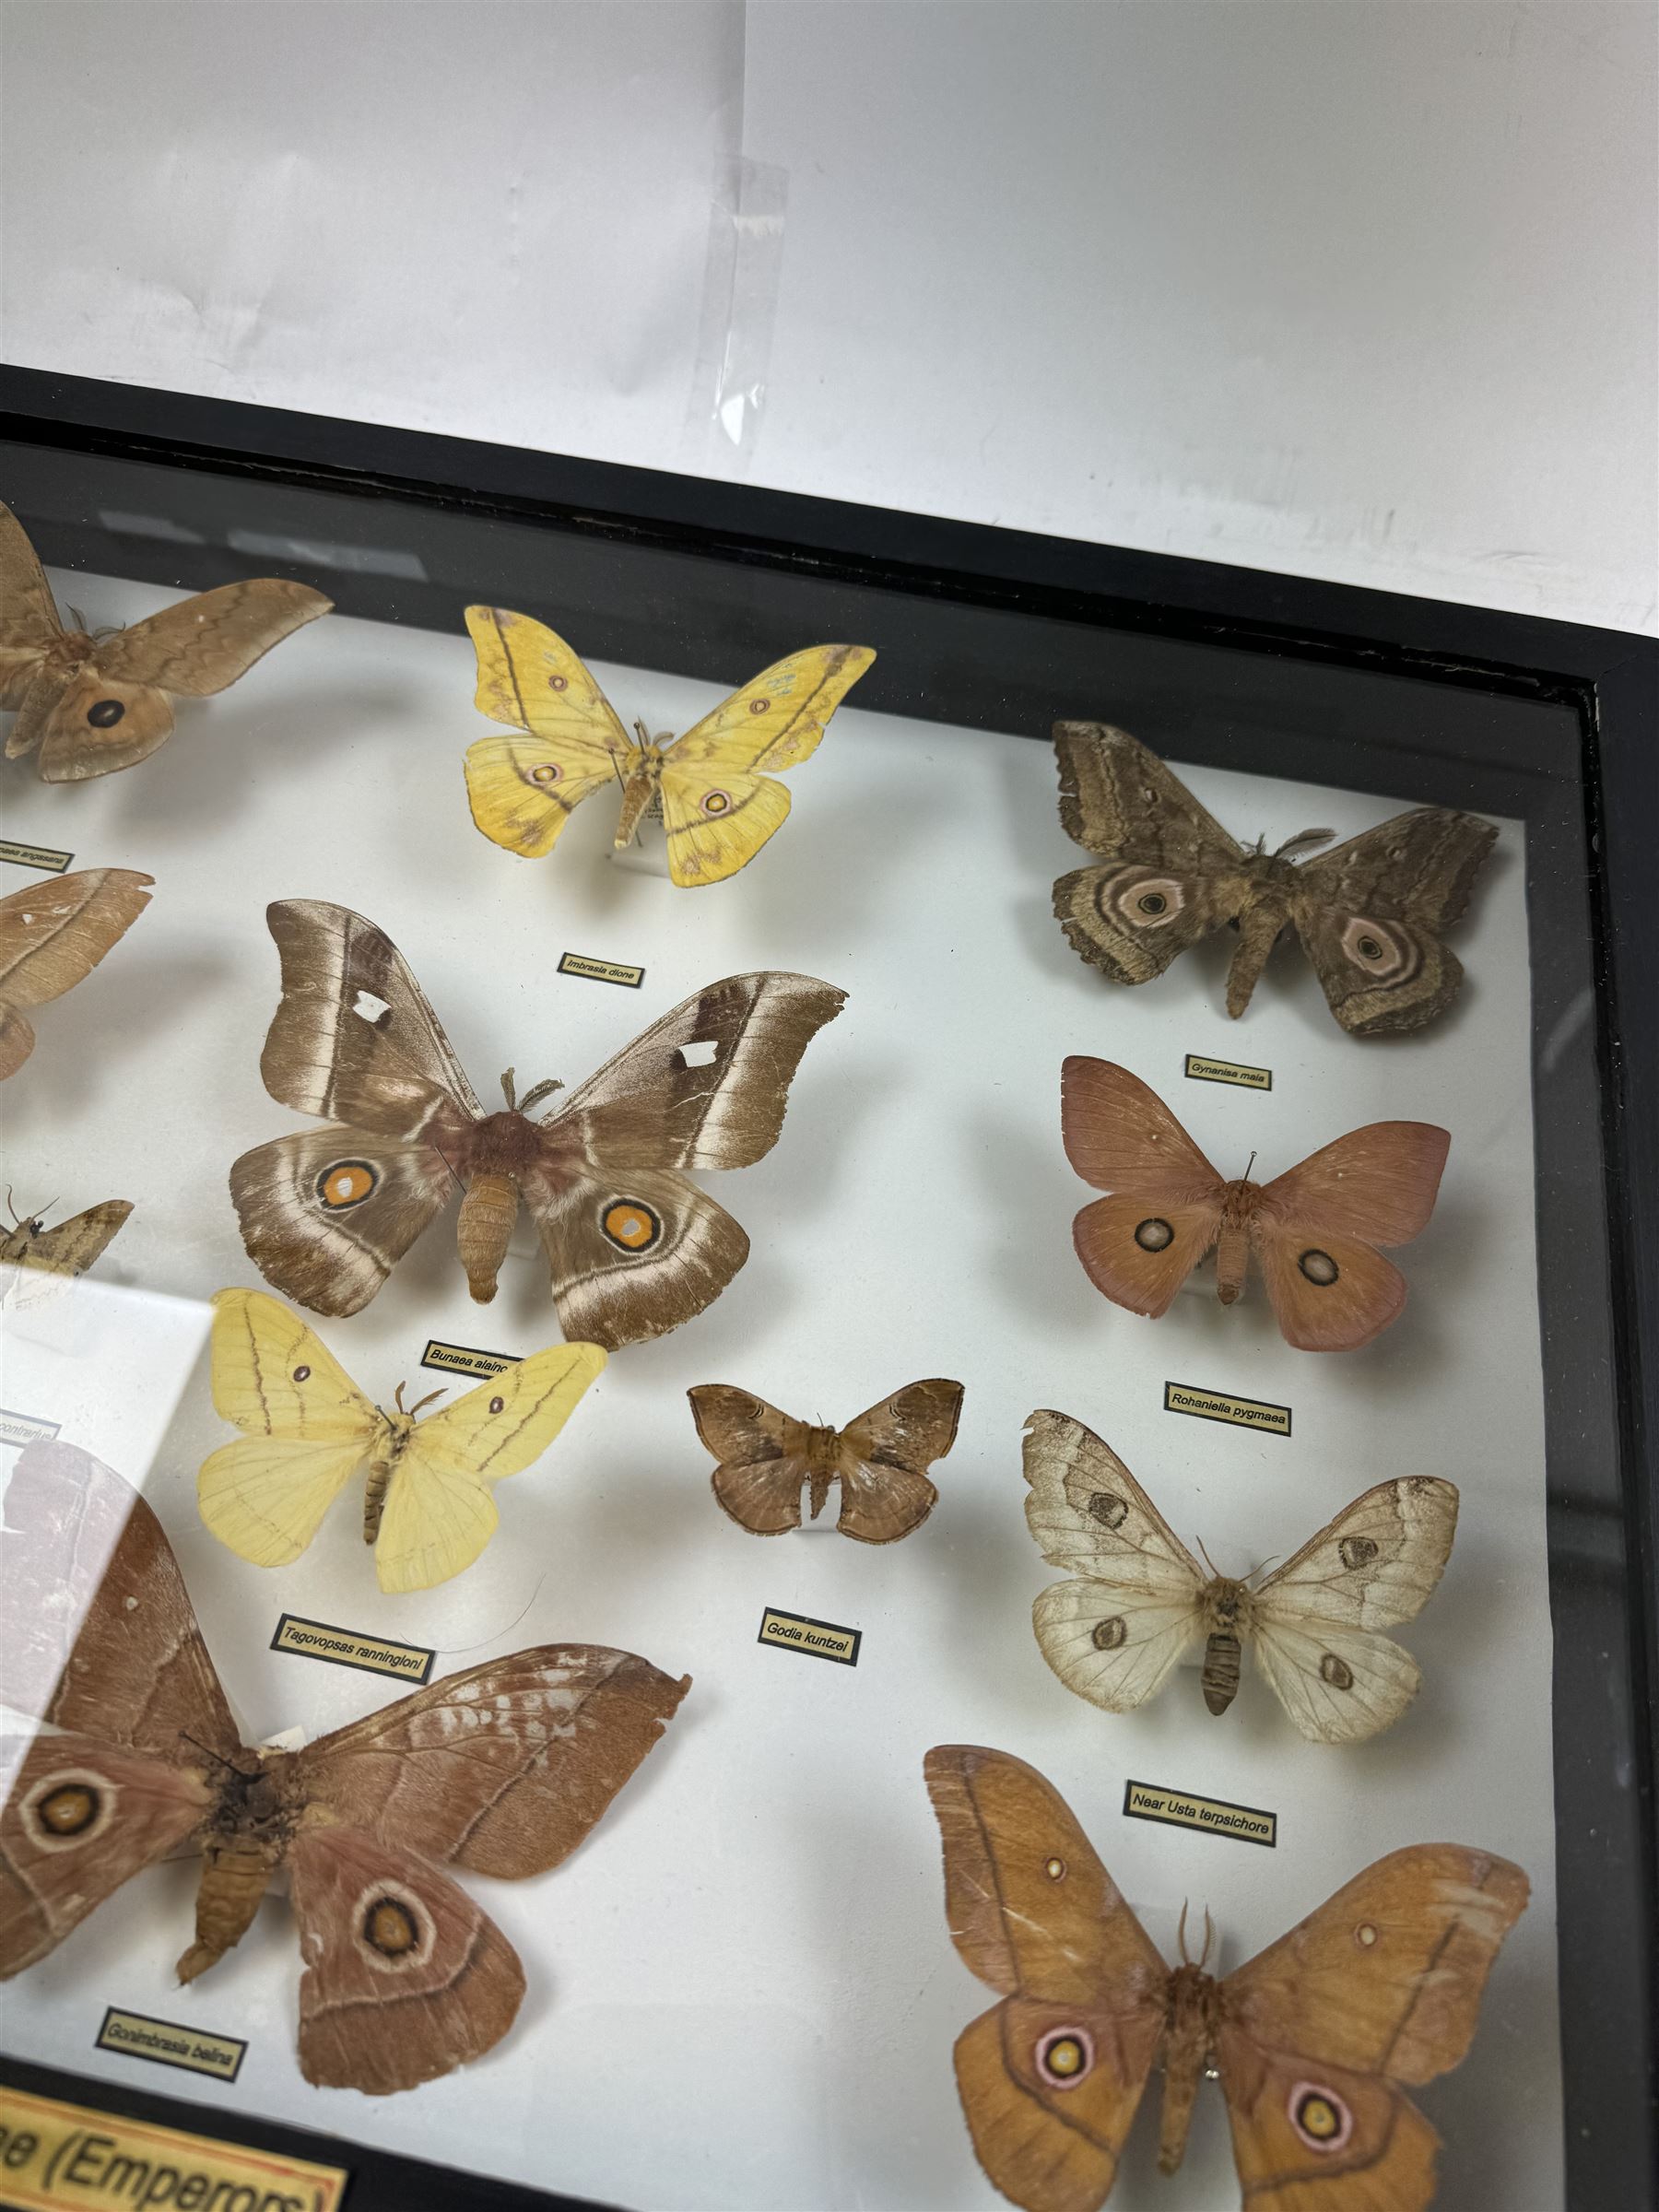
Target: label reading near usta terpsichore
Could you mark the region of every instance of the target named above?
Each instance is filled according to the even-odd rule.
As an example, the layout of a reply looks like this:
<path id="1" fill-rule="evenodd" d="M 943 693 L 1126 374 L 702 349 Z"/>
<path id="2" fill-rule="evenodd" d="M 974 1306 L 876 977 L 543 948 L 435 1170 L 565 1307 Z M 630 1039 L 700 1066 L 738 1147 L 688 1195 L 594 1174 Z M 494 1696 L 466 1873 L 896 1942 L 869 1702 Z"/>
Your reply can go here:
<path id="1" fill-rule="evenodd" d="M 418 1684 L 428 1681 L 436 1653 L 429 1649 L 357 1634 L 345 1629 L 283 1613 L 269 1648 L 275 1651 L 360 1669 Z"/>
<path id="2" fill-rule="evenodd" d="M 1163 1406 L 1169 1411 L 1288 1437 L 1291 1432 L 1291 1409 L 1283 1406 L 1253 1400 L 1166 1381 Z"/>
<path id="3" fill-rule="evenodd" d="M 856 1665 L 863 1631 L 768 1607 L 764 1611 L 759 1639 L 760 1643 L 848 1665 Z"/>
<path id="4" fill-rule="evenodd" d="M 61 874 L 66 871 L 74 856 L 72 853 L 41 847 L 8 840 L 0 840 L 0 861 L 49 872 Z"/>
<path id="5" fill-rule="evenodd" d="M 1224 1083 L 1261 1090 L 1271 1090 L 1273 1075 L 1269 1069 L 1189 1053 L 1185 1056 L 1184 1074 L 1188 1078 Z"/>
<path id="6" fill-rule="evenodd" d="M 558 963 L 558 972 L 584 979 L 602 981 L 629 987 L 640 987 L 645 971 L 641 967 L 567 952 L 562 954 Z"/>
<path id="7" fill-rule="evenodd" d="M 491 1378 L 517 1363 L 516 1357 L 429 1339 L 419 1361 L 423 1367 L 445 1372 L 482 1379 Z"/>
<path id="8" fill-rule="evenodd" d="M 1274 1848 L 1277 1842 L 1277 1815 L 1270 1812 L 1131 1781 L 1125 1783 L 1124 1816 L 1182 1827 Z"/>
<path id="9" fill-rule="evenodd" d="M 348 2178 L 347 2171 L 229 2143 L 0 2086 L 0 2203 L 20 2212 L 338 2212 Z"/>

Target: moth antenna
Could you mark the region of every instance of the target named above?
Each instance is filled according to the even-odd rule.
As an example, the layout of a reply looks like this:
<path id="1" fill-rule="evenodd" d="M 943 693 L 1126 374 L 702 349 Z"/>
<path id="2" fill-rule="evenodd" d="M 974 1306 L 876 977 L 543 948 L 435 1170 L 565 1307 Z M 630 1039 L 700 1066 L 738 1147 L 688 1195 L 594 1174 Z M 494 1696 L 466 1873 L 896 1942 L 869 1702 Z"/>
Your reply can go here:
<path id="1" fill-rule="evenodd" d="M 403 1404 L 403 1395 L 406 1385 L 401 1381 L 394 1394 L 394 1404 L 395 1409 L 400 1416 L 405 1414 L 407 1410 Z"/>
<path id="2" fill-rule="evenodd" d="M 1286 841 L 1277 851 L 1274 857 L 1285 857 L 1313 849 L 1322 844 L 1328 843 L 1336 834 L 1332 829 L 1310 829 L 1296 833 Z"/>
<path id="3" fill-rule="evenodd" d="M 407 1409 L 411 1417 L 418 1414 L 425 1406 L 444 1396 L 448 1386 L 444 1385 L 429 1394 Z"/>
<path id="4" fill-rule="evenodd" d="M 1252 1569 L 1245 1579 L 1252 1583 L 1282 1555 L 1272 1555 Z"/>
<path id="5" fill-rule="evenodd" d="M 508 1111 L 517 1111 L 517 1106 L 514 1088 L 514 1069 L 511 1067 L 501 1075 L 500 1083 Z"/>
<path id="6" fill-rule="evenodd" d="M 1188 1965 L 1192 1963 L 1188 1955 L 1186 1940 L 1186 1928 L 1188 1910 L 1187 1900 L 1183 1900 L 1178 1924 L 1178 1946 L 1182 1965 Z"/>
<path id="7" fill-rule="evenodd" d="M 1198 1963 L 1201 1969 L 1206 1965 L 1214 1939 L 1214 1928 L 1207 1904 L 1205 1911 L 1205 1937 L 1202 1954 Z"/>
<path id="8" fill-rule="evenodd" d="M 565 1087 L 561 1078 L 548 1078 L 536 1083 L 518 1102 L 518 1111 L 522 1113 L 528 1113 L 534 1106 L 539 1103 L 547 1097 Z"/>
<path id="9" fill-rule="evenodd" d="M 1227 1579 L 1221 1575 L 1206 1549 L 1201 1538 L 1194 1537 L 1194 1541 L 1200 1555 L 1215 1579 L 1221 1580 Z"/>
<path id="10" fill-rule="evenodd" d="M 6 1201 L 8 1210 L 11 1214 L 14 1228 L 21 1228 L 21 1221 L 16 1211 L 12 1186 L 7 1185 Z"/>

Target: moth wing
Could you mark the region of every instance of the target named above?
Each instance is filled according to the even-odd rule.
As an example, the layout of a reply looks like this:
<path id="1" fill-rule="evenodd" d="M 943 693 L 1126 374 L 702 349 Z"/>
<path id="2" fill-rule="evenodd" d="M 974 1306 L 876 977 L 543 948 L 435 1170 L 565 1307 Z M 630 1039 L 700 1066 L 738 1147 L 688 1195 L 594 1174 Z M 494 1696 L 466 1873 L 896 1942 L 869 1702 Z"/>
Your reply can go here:
<path id="1" fill-rule="evenodd" d="M 594 1345 L 566 1343 L 514 1364 L 418 1424 L 397 1463 L 387 1490 L 375 1551 L 377 1575 L 382 1590 L 400 1592 L 430 1587 L 459 1573 L 477 1558 L 496 1528 L 498 1516 L 488 1486 L 530 1465 L 548 1449 L 587 1388 L 606 1364 L 606 1353 Z"/>
<path id="2" fill-rule="evenodd" d="M 153 877 L 122 868 L 77 872 L 28 887 L 0 900 L 0 999 L 10 1008 L 30 1008 L 61 996 L 92 971 L 148 904 Z"/>
<path id="3" fill-rule="evenodd" d="M 722 770 L 717 765 L 682 767 L 665 759 L 660 785 L 671 878 L 683 888 L 727 879 L 748 863 L 787 818 L 792 804 L 788 789 L 771 778 Z"/>
<path id="4" fill-rule="evenodd" d="M 299 1112 L 335 1119 L 390 1138 L 461 1141 L 483 1111 L 435 1015 L 408 966 L 384 932 L 350 910 L 321 900 L 282 900 L 268 906 L 267 920 L 281 962 L 282 996 L 263 1049 L 260 1070 L 271 1097 Z"/>
<path id="5" fill-rule="evenodd" d="M 146 759 L 164 743 L 174 728 L 174 710 L 167 693 L 152 686 L 121 680 L 104 673 L 96 662 L 88 662 L 52 689 L 43 685 L 26 699 L 8 749 L 20 754 L 39 749 L 38 772 L 47 783 L 81 781 L 123 770 Z"/>
<path id="6" fill-rule="evenodd" d="M 1412 1476 L 1380 1483 L 1355 1499 L 1259 1586 L 1255 1606 L 1287 1621 L 1334 1621 L 1369 1630 L 1413 1619 L 1437 1587 L 1454 1539 L 1459 1500 L 1456 1486 L 1441 1478 Z"/>
<path id="7" fill-rule="evenodd" d="M 374 1441 L 384 1420 L 374 1405 L 362 1394 L 316 1335 L 299 1316 L 265 1293 L 232 1288 L 215 1294 L 211 1338 L 211 1386 L 216 1411 L 249 1434 L 297 1441 L 350 1442 L 362 1451 Z"/>
<path id="8" fill-rule="evenodd" d="M 1124 1066 L 1080 1055 L 1069 1055 L 1062 1065 L 1062 1125 L 1066 1156 L 1077 1172 L 1098 1190 L 1124 1193 L 1159 1206 L 1218 1205 L 1222 1179 L 1157 1093 Z"/>
<path id="9" fill-rule="evenodd" d="M 929 1751 L 924 1768 L 944 1843 L 947 1922 L 959 1952 L 973 1972 L 1005 1995 L 959 2037 L 955 2055 L 959 2088 L 977 2155 L 994 2184 L 1017 2203 L 1053 2212 L 1092 2212 L 1107 2194 L 1162 2035 L 1170 1971 L 1143 1932 L 1058 1794 L 1033 1769 L 1004 1753 L 947 1745 Z"/>
<path id="10" fill-rule="evenodd" d="M 1389 1727 L 1407 1707 L 1420 1685 L 1420 1670 L 1415 1659 L 1385 1634 L 1347 1627 L 1335 1622 L 1282 1617 L 1270 1606 L 1252 1619 L 1250 1640 L 1255 1662 L 1293 1724 L 1311 1741 L 1332 1744 L 1361 1742 Z"/>
<path id="11" fill-rule="evenodd" d="M 11 510 L 0 501 L 0 708 L 12 709 L 21 705 L 22 695 L 38 670 L 41 657 L 64 630 L 45 575 L 26 532 Z"/>
<path id="12" fill-rule="evenodd" d="M 939 1377 L 909 1384 L 860 1415 L 841 1431 L 840 1465 L 841 1494 L 838 1525 L 841 1533 L 866 1542 L 886 1544 L 909 1535 L 927 1517 L 939 1495 L 925 1470 L 947 1454 L 956 1438 L 964 1393 L 962 1384 Z"/>
<path id="13" fill-rule="evenodd" d="M 845 1003 L 844 992 L 811 978 L 775 971 L 727 977 L 682 1002 L 619 1052 L 547 1117 L 546 1127 L 575 1137 L 590 1161 L 611 1171 L 639 1168 L 723 1169 L 751 1165 L 769 1152 L 781 1132 L 790 1085 L 808 1042 Z"/>
<path id="14" fill-rule="evenodd" d="M 1060 775 L 1060 818 L 1069 837 L 1088 851 L 1191 877 L 1228 871 L 1244 857 L 1242 847 L 1214 818 L 1160 758 L 1127 732 L 1110 724 L 1059 721 L 1052 729 Z"/>
<path id="15" fill-rule="evenodd" d="M 1300 865 L 1295 876 L 1290 915 L 1336 1019 L 1353 1034 L 1366 1036 L 1416 1030 L 1435 1018 L 1452 1002 L 1462 982 L 1462 968 L 1439 935 L 1461 918 L 1477 877 L 1497 838 L 1494 825 L 1456 810 L 1429 807 L 1399 816 Z"/>
<path id="16" fill-rule="evenodd" d="M 1265 1186 L 1249 1231 L 1286 1341 L 1300 1348 L 1320 1351 L 1360 1348 L 1394 1321 L 1406 1301 L 1406 1279 L 1373 1246 L 1403 1244 L 1421 1231 L 1431 1213 L 1450 1140 L 1446 1131 L 1422 1123 L 1372 1124 L 1336 1140 Z"/>
<path id="17" fill-rule="evenodd" d="M 300 1986 L 299 2053 L 301 2073 L 314 2085 L 382 2095 L 411 2088 L 481 2056 L 501 2040 L 516 2016 L 526 1986 L 521 1962 L 506 1937 L 457 1884 L 411 1850 L 353 1826 L 301 1827 L 286 1853 L 304 1969 Z"/>
<path id="18" fill-rule="evenodd" d="M 60 1727 L 172 1761 L 185 1736 L 224 1759 L 240 1749 L 240 1738 L 194 1617 L 176 1560 L 152 1510 L 136 1491 L 91 1455 L 65 1443 L 30 1443 L 19 1453 L 5 1497 L 0 1571 L 7 1600 L 0 1608 L 0 1701 Z"/>
<path id="19" fill-rule="evenodd" d="M 1238 876 L 1182 874 L 1136 859 L 1074 870 L 1056 879 L 1053 888 L 1053 911 L 1075 951 L 1116 982 L 1131 986 L 1157 979 L 1184 951 L 1228 924 L 1240 911 L 1241 880 Z"/>
<path id="20" fill-rule="evenodd" d="M 0 1978 L 7 1978 L 42 1959 L 86 1917 L 135 1874 L 171 1856 L 187 1841 L 213 1800 L 200 1775 L 186 1767 L 133 1754 L 97 1737 L 67 1733 L 36 1736 L 18 1759 L 0 1817 Z M 82 1823 L 70 1833 L 42 1813 L 53 1797 Z M 14 1739 L 0 1742 L 0 1756 L 16 1753 Z"/>
<path id="21" fill-rule="evenodd" d="M 1189 1275 L 1214 1244 L 1220 1224 L 1220 1200 L 1179 1206 L 1116 1194 L 1096 1200 L 1080 1210 L 1073 1221 L 1073 1245 L 1088 1277 L 1102 1294 L 1129 1311 L 1155 1319 L 1166 1312 Z M 1168 1239 L 1148 1249 L 1146 1240 Z"/>
<path id="22" fill-rule="evenodd" d="M 798 1527 L 802 1519 L 802 1492 L 810 1472 L 801 1446 L 802 1425 L 759 1397 L 732 1385 L 704 1384 L 688 1391 L 700 1440 L 718 1462 L 711 1479 L 714 1497 L 729 1516 L 753 1534 L 770 1535 Z"/>
<path id="23" fill-rule="evenodd" d="M 747 1234 L 735 1220 L 687 1178 L 668 1171 L 627 1170 L 613 1175 L 599 1166 L 572 1179 L 529 1171 L 520 1184 L 543 1240 L 559 1320 L 568 1340 L 588 1341 L 609 1351 L 664 1334 L 704 1310 L 741 1269 L 749 1253 Z"/>
<path id="24" fill-rule="evenodd" d="M 27 1307 L 54 1296 L 92 1265 L 121 1230 L 133 1209 L 132 1202 L 114 1200 L 99 1204 L 41 1232 L 9 1267 L 10 1278 L 4 1289 L 5 1303 L 11 1308 Z"/>
<path id="25" fill-rule="evenodd" d="M 1396 1851 L 1367 1868 L 1283 1938 L 1225 1979 L 1221 1991 L 1222 2030 L 1215 2046 L 1241 2179 L 1252 2207 L 1285 2212 L 1319 2201 L 1386 2204 L 1393 2212 L 1418 2212 L 1431 2198 L 1437 2135 L 1400 2091 L 1456 2066 L 1469 2048 L 1487 1978 L 1502 1942 L 1527 1902 L 1530 1885 L 1521 1868 L 1488 1854 L 1447 1843 Z"/>
<path id="26" fill-rule="evenodd" d="M 317 1741 L 293 1756 L 300 1787 L 338 1823 L 359 1827 L 430 1858 L 506 1879 L 547 1871 L 576 1848 L 655 1743 L 689 1687 L 635 1655 L 605 1646 L 539 1646 L 452 1675 Z"/>
<path id="27" fill-rule="evenodd" d="M 228 1548 L 253 1565 L 270 1568 L 292 1563 L 309 1547 L 328 1510 L 365 1458 L 363 1441 L 308 1441 L 262 1437 L 238 1439 L 212 1452 L 197 1472 L 197 1502 L 204 1524 Z"/>
<path id="28" fill-rule="evenodd" d="M 1402 1273 L 1369 1245 L 1357 1239 L 1311 1233 L 1257 1233 L 1253 1238 L 1263 1272 L 1265 1286 L 1285 1340 L 1294 1347 L 1319 1353 L 1363 1348 L 1394 1321 L 1406 1302 L 1407 1288 Z M 1301 1264 L 1308 1256 L 1323 1272 L 1315 1279 Z"/>
<path id="29" fill-rule="evenodd" d="M 97 643 L 94 663 L 103 676 L 117 682 L 156 687 L 171 694 L 195 697 L 215 695 L 242 676 L 264 654 L 295 630 L 329 611 L 333 603 L 315 589 L 293 581 L 265 578 L 229 583 L 187 598 Z"/>
<path id="30" fill-rule="evenodd" d="M 477 605 L 467 607 L 465 618 L 477 655 L 477 710 L 491 720 L 543 737 L 559 752 L 574 747 L 589 760 L 603 755 L 607 777 L 639 750 L 589 670 L 565 641 L 546 625 L 509 610 Z"/>
<path id="31" fill-rule="evenodd" d="M 1175 1592 L 1195 1583 L 1201 1589 L 1207 1578 L 1118 1455 L 1081 1421 L 1049 1408 L 1030 1415 L 1024 1433 L 1023 1466 L 1030 1491 L 1026 1503 L 1027 1524 L 1049 1563 L 1088 1574 L 1110 1572 L 1122 1583 L 1140 1582 L 1149 1590 Z"/>
<path id="32" fill-rule="evenodd" d="M 335 1317 L 355 1313 L 372 1299 L 397 1261 L 455 1193 L 456 1178 L 440 1151 L 422 1140 L 398 1143 L 369 1131 L 333 1124 L 289 1135 L 249 1150 L 233 1162 L 229 1181 L 245 1247 L 255 1266 L 277 1288 L 314 1312 Z"/>
<path id="33" fill-rule="evenodd" d="M 783 770 L 802 763 L 815 750 L 843 696 L 874 662 L 875 651 L 862 646 L 834 644 L 810 647 L 774 663 L 702 719 L 665 751 L 665 761 L 677 771 L 702 767 L 723 774 Z"/>
<path id="34" fill-rule="evenodd" d="M 468 747 L 464 761 L 469 808 L 477 830 L 499 845 L 524 857 L 540 857 L 550 852 L 576 806 L 603 787 L 613 786 L 628 773 L 629 757 L 576 736 L 552 738 L 533 735 L 483 737 Z"/>

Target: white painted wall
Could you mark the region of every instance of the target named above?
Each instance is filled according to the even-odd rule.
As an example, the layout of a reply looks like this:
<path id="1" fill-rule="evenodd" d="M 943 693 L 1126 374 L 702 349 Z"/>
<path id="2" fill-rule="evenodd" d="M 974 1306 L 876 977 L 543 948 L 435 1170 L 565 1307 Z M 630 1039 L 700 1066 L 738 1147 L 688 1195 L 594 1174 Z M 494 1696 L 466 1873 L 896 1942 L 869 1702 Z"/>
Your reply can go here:
<path id="1" fill-rule="evenodd" d="M 0 347 L 17 362 L 629 461 L 1627 628 L 1656 628 L 1656 15 L 1646 2 L 1131 0 L 8 0 L 0 12 Z"/>

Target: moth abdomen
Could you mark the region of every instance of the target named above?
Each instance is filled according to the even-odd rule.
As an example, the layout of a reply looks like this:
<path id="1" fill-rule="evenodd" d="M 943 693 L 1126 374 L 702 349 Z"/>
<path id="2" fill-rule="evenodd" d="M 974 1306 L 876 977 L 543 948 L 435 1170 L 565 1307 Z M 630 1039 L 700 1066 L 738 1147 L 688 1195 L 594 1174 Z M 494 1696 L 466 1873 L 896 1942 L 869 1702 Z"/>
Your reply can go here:
<path id="1" fill-rule="evenodd" d="M 181 1985 L 193 1981 L 241 1938 L 255 1916 L 275 1865 L 275 1853 L 264 1841 L 253 1839 L 208 1849 L 204 1859 L 196 1903 L 195 1940 L 179 1961 L 176 1969 Z"/>
<path id="2" fill-rule="evenodd" d="M 495 1294 L 500 1268 L 504 1262 L 517 1216 L 519 1197 L 516 1182 L 511 1175 L 488 1171 L 475 1174 L 465 1192 L 457 1226 L 457 1250 L 468 1279 L 470 1294 L 476 1302 L 488 1302 Z"/>
<path id="3" fill-rule="evenodd" d="M 1216 1716 L 1225 1712 L 1237 1692 L 1241 1671 L 1241 1644 L 1238 1636 L 1226 1631 L 1212 1631 L 1207 1640 L 1202 1675 L 1202 1687 L 1207 1710 Z"/>

